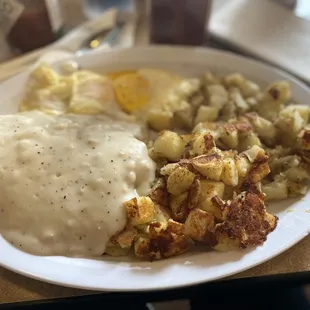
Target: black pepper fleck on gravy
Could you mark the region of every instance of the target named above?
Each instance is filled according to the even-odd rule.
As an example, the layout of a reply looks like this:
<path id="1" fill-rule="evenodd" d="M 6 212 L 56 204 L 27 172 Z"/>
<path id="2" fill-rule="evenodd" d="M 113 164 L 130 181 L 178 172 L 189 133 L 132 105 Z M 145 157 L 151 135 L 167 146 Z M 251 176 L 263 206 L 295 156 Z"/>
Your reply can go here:
<path id="1" fill-rule="evenodd" d="M 0 232 L 4 238 L 31 253 L 41 255 L 57 255 L 102 256 L 109 238 L 126 226 L 126 217 L 123 202 L 136 196 L 146 194 L 155 175 L 155 165 L 149 157 L 145 144 L 133 137 L 139 131 L 138 126 L 120 121 L 115 121 L 103 116 L 99 117 L 75 115 L 49 116 L 37 111 L 0 116 L 0 130 L 7 133 L 3 136 L 6 152 L 0 152 L 0 166 L 9 168 L 2 170 L 0 181 L 0 203 L 1 207 Z M 19 216 L 15 215 L 17 206 L 19 210 Z M 10 156 L 4 156 L 9 151 Z M 37 240 L 35 244 L 32 240 Z"/>

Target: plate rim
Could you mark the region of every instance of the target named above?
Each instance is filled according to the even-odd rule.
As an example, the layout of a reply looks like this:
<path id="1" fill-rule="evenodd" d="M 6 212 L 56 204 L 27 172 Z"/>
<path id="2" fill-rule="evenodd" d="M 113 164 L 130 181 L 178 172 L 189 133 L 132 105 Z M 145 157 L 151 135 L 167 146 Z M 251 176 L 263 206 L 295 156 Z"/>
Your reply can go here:
<path id="1" fill-rule="evenodd" d="M 276 250 L 269 256 L 262 260 L 257 259 L 254 263 L 246 264 L 246 266 L 237 270 L 232 270 L 224 275 L 220 275 L 211 279 L 197 280 L 190 279 L 185 283 L 177 284 L 173 285 L 169 284 L 158 287 L 145 287 L 141 283 L 141 287 L 127 288 L 106 287 L 106 288 L 69 283 L 65 280 L 55 280 L 47 278 L 43 278 L 39 275 L 28 271 L 13 268 L 0 257 L 0 266 L 15 272 L 31 278 L 53 284 L 74 288 L 85 289 L 95 291 L 121 291 L 125 292 L 144 291 L 151 291 L 184 287 L 210 282 L 236 274 L 254 267 L 263 263 L 279 255 L 296 244 L 310 233 L 310 222 L 307 232 L 303 231 L 296 234 L 295 235 L 294 241 L 284 245 L 281 249 Z M 96 57 L 110 53 L 116 54 L 119 53 L 125 53 L 129 50 L 137 50 L 144 53 L 150 50 L 156 50 L 164 52 L 168 50 L 176 52 L 181 51 L 196 52 L 208 54 L 209 53 L 214 53 L 220 56 L 232 57 L 244 62 L 247 66 L 247 62 L 254 65 L 262 67 L 265 70 L 273 70 L 276 74 L 288 79 L 310 95 L 310 89 L 305 83 L 294 76 L 278 68 L 255 59 L 245 56 L 232 53 L 233 52 L 219 50 L 215 48 L 195 47 L 196 48 L 179 46 L 180 47 L 171 46 L 167 45 L 163 46 L 145 46 L 129 48 L 120 48 L 95 52 L 91 54 Z M 2 83 L 1 84 L 0 89 L 4 86 L 2 85 L 16 80 L 16 78 L 23 76 L 28 73 L 24 72 Z M 89 57 L 92 55 L 70 57 L 70 59 L 80 61 Z M 55 64 L 57 66 L 64 61 L 60 61 Z M 169 259 L 165 261 L 169 263 Z"/>

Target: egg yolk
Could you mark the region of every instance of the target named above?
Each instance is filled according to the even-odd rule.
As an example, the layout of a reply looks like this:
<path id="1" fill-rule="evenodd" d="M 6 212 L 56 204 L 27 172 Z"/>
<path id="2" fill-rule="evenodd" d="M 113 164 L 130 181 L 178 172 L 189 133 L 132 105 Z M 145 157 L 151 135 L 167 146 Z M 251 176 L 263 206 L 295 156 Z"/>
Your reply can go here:
<path id="1" fill-rule="evenodd" d="M 150 98 L 150 86 L 148 81 L 142 76 L 136 73 L 130 73 L 122 75 L 116 77 L 113 81 L 113 86 L 115 94 L 117 101 L 121 108 L 127 112 L 133 112 L 138 110 L 145 106 L 149 102 Z"/>

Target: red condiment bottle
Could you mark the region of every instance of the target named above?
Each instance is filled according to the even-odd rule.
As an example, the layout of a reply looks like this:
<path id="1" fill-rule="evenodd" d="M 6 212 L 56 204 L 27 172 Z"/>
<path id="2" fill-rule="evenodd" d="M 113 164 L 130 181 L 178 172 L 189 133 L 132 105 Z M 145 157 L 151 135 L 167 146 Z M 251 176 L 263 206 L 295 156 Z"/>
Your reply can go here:
<path id="1" fill-rule="evenodd" d="M 206 29 L 210 14 L 212 0 L 150 0 L 150 39 L 151 43 L 177 44 L 182 45 L 203 45 L 205 38 L 205 29 Z"/>
<path id="2" fill-rule="evenodd" d="M 7 35 L 7 39 L 12 48 L 22 52 L 27 52 L 44 46 L 49 44 L 53 42 L 56 38 L 55 30 L 52 23 L 52 18 L 50 10 L 51 8 L 48 1 L 53 2 L 53 7 L 55 4 L 55 0 L 14 0 L 20 2 L 24 7 L 23 11 Z"/>

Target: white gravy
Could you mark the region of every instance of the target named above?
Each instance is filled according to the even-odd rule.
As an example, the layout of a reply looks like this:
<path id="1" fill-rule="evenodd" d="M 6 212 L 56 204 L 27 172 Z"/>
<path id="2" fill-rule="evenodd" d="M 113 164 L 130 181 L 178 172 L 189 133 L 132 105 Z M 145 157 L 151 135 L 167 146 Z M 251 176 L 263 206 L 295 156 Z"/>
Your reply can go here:
<path id="1" fill-rule="evenodd" d="M 133 137 L 139 133 L 139 127 L 133 124 L 103 117 L 66 115 L 60 116 L 49 116 L 39 112 L 27 112 L 14 115 L 0 116 L 0 232 L 5 239 L 22 250 L 38 255 L 57 255 L 95 257 L 103 254 L 110 237 L 125 228 L 126 218 L 123 202 L 138 195 L 145 195 L 155 175 L 155 165 L 149 157 L 145 144 Z"/>

